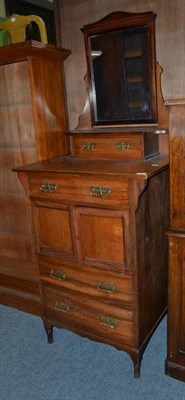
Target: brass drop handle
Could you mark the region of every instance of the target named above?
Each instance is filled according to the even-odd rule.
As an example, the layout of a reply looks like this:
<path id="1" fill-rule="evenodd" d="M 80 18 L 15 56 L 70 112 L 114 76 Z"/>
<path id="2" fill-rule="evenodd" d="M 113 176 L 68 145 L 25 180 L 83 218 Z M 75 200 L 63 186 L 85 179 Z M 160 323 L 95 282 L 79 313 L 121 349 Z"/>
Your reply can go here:
<path id="1" fill-rule="evenodd" d="M 100 324 L 103 326 L 108 327 L 113 329 L 117 327 L 118 325 L 118 321 L 115 319 L 105 316 L 101 316 L 100 319 Z"/>
<path id="2" fill-rule="evenodd" d="M 88 143 L 83 143 L 82 146 L 82 150 L 85 151 L 93 151 L 95 147 L 95 144 L 94 143 L 90 143 L 86 142 Z"/>
<path id="3" fill-rule="evenodd" d="M 103 292 L 110 293 L 114 293 L 116 289 L 116 286 L 114 284 L 106 282 L 100 281 L 99 281 L 96 286 L 98 290 L 102 291 Z"/>
<path id="4" fill-rule="evenodd" d="M 61 280 L 65 280 L 67 277 L 67 276 L 64 272 L 53 269 L 51 269 L 50 274 L 51 277 L 55 279 Z"/>
<path id="5" fill-rule="evenodd" d="M 125 142 L 121 142 L 123 143 L 116 143 L 115 145 L 115 149 L 118 150 L 128 150 L 130 146 L 130 144 Z"/>
<path id="6" fill-rule="evenodd" d="M 95 186 L 91 186 L 93 187 L 90 187 L 90 192 L 91 196 L 100 197 L 100 198 L 105 197 L 109 197 L 109 196 L 111 193 L 112 189 L 108 187 Z"/>
<path id="7" fill-rule="evenodd" d="M 42 184 L 41 182 L 40 189 L 43 192 L 47 192 L 52 193 L 56 191 L 57 189 L 57 184 L 53 183 L 43 182 Z"/>
<path id="8" fill-rule="evenodd" d="M 68 307 L 70 306 L 64 303 L 58 302 L 57 303 L 56 301 L 55 306 L 54 308 L 58 311 L 65 313 L 66 313 L 68 312 L 70 307 Z"/>

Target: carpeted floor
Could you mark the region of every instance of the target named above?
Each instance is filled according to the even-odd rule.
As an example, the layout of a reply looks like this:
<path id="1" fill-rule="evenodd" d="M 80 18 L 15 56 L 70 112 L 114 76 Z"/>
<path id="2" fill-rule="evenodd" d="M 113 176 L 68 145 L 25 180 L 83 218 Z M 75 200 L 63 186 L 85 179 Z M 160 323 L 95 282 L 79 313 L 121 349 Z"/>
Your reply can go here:
<path id="1" fill-rule="evenodd" d="M 164 319 L 153 336 L 144 354 L 141 369 L 141 377 L 138 381 L 133 378 L 133 367 L 130 357 L 125 353 L 117 350 L 110 346 L 98 343 L 85 339 L 65 330 L 54 329 L 54 341 L 52 345 L 47 344 L 45 333 L 40 318 L 0 305 L 0 400 L 137 400 L 185 400 L 185 383 L 167 377 L 164 373 L 164 364 L 166 353 L 166 319 Z"/>

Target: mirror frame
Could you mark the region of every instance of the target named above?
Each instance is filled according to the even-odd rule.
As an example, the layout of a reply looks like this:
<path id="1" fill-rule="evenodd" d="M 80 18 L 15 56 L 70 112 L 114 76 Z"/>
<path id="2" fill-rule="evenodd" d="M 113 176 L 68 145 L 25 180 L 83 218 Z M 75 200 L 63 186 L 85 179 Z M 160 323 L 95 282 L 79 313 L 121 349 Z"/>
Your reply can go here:
<path id="1" fill-rule="evenodd" d="M 157 99 L 156 76 L 156 66 L 155 43 L 155 24 L 156 14 L 152 12 L 138 13 L 130 13 L 119 11 L 117 12 L 113 12 L 97 22 L 86 25 L 80 30 L 84 33 L 87 67 L 87 86 L 90 106 L 92 127 L 109 126 L 128 126 L 132 125 L 136 126 L 156 124 L 158 119 L 157 112 Z M 93 100 L 93 86 L 91 70 L 91 59 L 90 38 L 92 36 L 124 29 L 141 27 L 146 25 L 148 29 L 148 49 L 149 71 L 150 93 L 151 115 L 151 119 L 141 120 L 115 120 L 99 121 L 95 119 L 95 106 Z"/>

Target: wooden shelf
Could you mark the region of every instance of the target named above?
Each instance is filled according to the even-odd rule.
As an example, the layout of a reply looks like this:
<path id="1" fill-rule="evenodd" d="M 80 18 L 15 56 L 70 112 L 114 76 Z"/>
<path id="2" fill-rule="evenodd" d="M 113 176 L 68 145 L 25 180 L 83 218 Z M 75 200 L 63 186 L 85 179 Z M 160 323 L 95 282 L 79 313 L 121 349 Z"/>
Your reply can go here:
<path id="1" fill-rule="evenodd" d="M 142 55 L 142 54 L 141 50 L 132 50 L 134 51 L 129 51 L 125 52 L 125 56 L 126 60 L 128 58 L 134 58 L 141 57 Z"/>
<path id="2" fill-rule="evenodd" d="M 132 109 L 135 108 L 141 108 L 142 102 L 132 102 L 134 103 L 129 103 L 129 109 L 132 108 Z"/>
<path id="3" fill-rule="evenodd" d="M 135 77 L 131 77 L 127 78 L 127 83 L 142 83 L 143 82 L 143 78 L 141 76 L 137 76 Z"/>

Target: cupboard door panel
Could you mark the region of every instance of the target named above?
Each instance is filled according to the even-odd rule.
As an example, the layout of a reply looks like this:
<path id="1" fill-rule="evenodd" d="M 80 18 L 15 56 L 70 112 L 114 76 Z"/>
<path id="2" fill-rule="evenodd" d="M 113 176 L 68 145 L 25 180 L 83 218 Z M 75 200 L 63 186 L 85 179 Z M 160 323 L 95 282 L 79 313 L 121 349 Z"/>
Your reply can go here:
<path id="1" fill-rule="evenodd" d="M 184 186 L 185 174 L 184 162 L 185 156 L 185 133 L 184 135 L 185 127 L 185 107 L 180 107 L 177 103 L 176 107 L 175 104 L 170 110 L 170 123 L 171 127 L 170 132 L 170 140 L 169 144 L 170 148 L 170 161 L 171 165 L 170 172 L 170 226 L 176 229 L 185 230 L 185 213 L 184 209 L 185 201 L 185 184 Z"/>
<path id="2" fill-rule="evenodd" d="M 111 260 L 114 262 L 121 262 L 124 258 L 124 249 L 122 240 L 123 234 L 123 226 L 121 218 L 104 217 L 96 216 L 84 215 L 80 217 L 83 228 L 83 233 L 84 251 L 86 258 L 95 258 L 105 260 Z"/>
<path id="3" fill-rule="evenodd" d="M 11 265 L 13 264 L 12 257 L 15 262 L 18 258 L 20 261 L 20 253 L 21 255 L 21 259 L 20 263 L 25 261 L 25 265 L 27 261 L 27 260 L 32 261 L 34 261 L 34 256 L 32 253 L 32 244 L 30 240 L 30 237 L 24 233 L 11 232 L 5 231 L 0 231 L 0 241 L 1 245 L 0 249 L 1 263 L 0 268 L 2 273 L 4 269 L 4 262 L 2 262 L 3 258 L 5 257 L 9 261 Z"/>
<path id="4" fill-rule="evenodd" d="M 36 203 L 35 210 L 36 210 L 35 217 L 36 230 L 37 242 L 37 248 L 38 252 L 50 254 L 55 253 L 55 255 L 73 256 L 74 251 L 73 248 L 73 243 L 71 227 L 71 221 L 69 209 L 60 205 L 52 205 L 48 203 L 44 204 L 40 203 Z"/>
<path id="5" fill-rule="evenodd" d="M 168 301 L 169 323 L 169 360 L 181 363 L 185 366 L 185 237 L 181 237 L 176 234 L 174 235 L 170 233 L 169 242 L 169 297 Z"/>
<path id="6" fill-rule="evenodd" d="M 116 269 L 121 269 L 126 265 L 125 254 L 125 238 L 128 222 L 124 217 L 124 213 L 120 211 L 87 208 L 83 207 L 76 207 L 75 211 L 76 217 L 76 228 L 77 232 L 79 257 L 81 261 L 92 265 L 96 265 L 100 267 L 106 266 Z"/>
<path id="7" fill-rule="evenodd" d="M 25 196 L 16 195 L 16 194 L 12 195 L 11 193 L 0 193 L 0 232 L 8 232 L 14 234 L 22 234 L 25 236 L 30 235 L 30 227 L 29 222 L 28 208 L 26 202 Z M 21 225 L 20 223 L 21 220 Z"/>
<path id="8" fill-rule="evenodd" d="M 26 61 L 21 62 L 2 65 L 0 67 L 0 78 L 1 92 L 4 95 L 0 97 L 0 108 L 6 105 L 9 106 L 18 105 L 31 104 L 31 95 L 29 81 L 29 77 L 28 66 Z"/>

